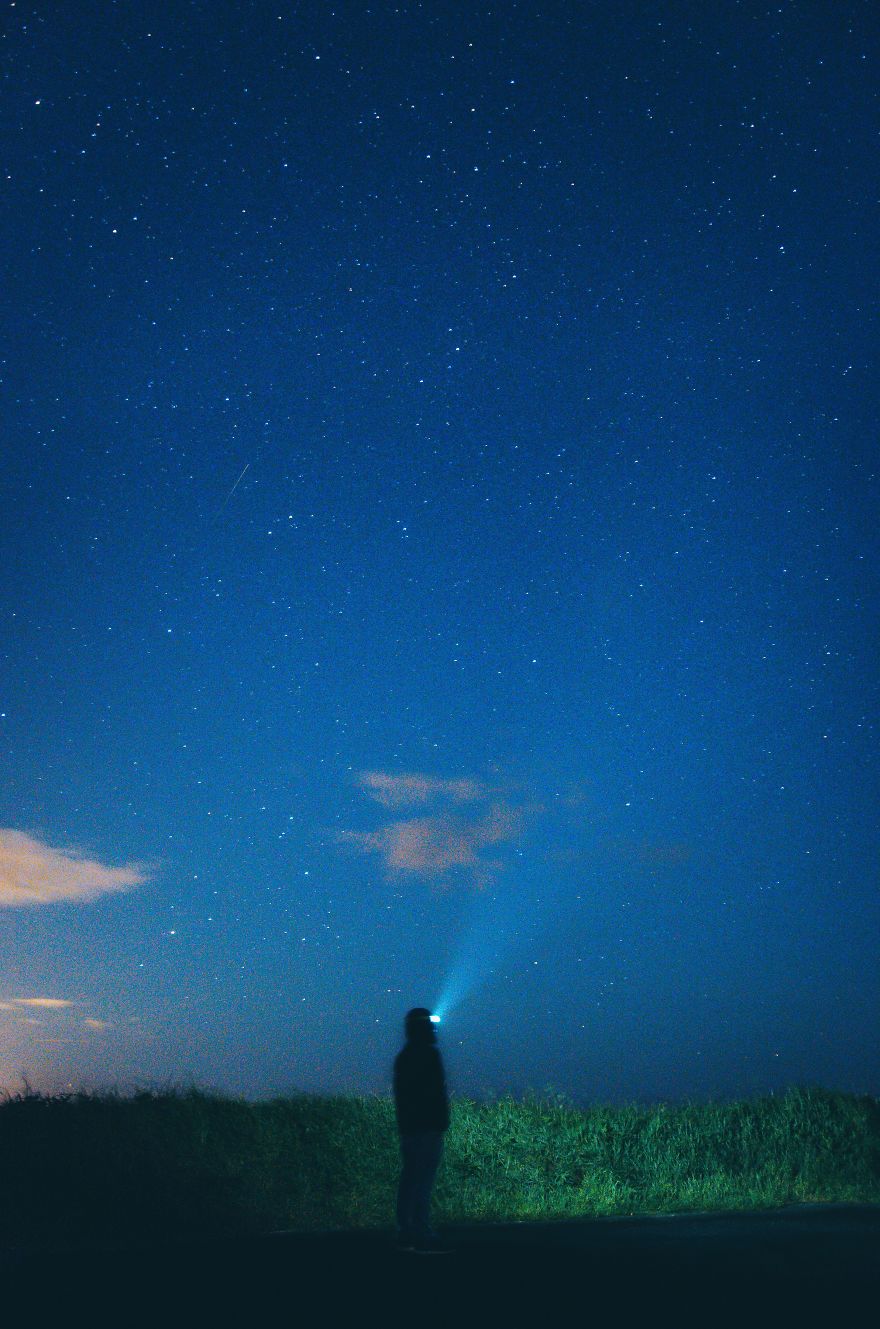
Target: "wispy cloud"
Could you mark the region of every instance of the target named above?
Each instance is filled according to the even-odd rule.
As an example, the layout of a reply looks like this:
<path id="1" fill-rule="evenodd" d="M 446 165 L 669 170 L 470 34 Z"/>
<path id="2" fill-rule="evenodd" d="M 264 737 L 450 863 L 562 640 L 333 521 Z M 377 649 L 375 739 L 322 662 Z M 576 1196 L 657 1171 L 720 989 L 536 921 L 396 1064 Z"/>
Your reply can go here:
<path id="1" fill-rule="evenodd" d="M 147 880 L 147 871 L 139 865 L 111 867 L 89 858 L 75 850 L 54 848 L 22 832 L 10 829 L 0 829 L 0 907 L 21 907 L 65 901 L 90 901 L 106 894 L 124 891 Z"/>
<path id="2" fill-rule="evenodd" d="M 356 780 L 367 795 L 388 810 L 431 803 L 437 810 L 428 814 L 394 819 L 374 832 L 342 831 L 337 838 L 339 843 L 361 853 L 378 855 L 390 879 L 406 875 L 444 885 L 457 875 L 478 888 L 487 886 L 503 868 L 503 859 L 485 853 L 492 847 L 512 843 L 523 833 L 528 812 L 535 809 L 514 806 L 496 795 L 498 791 L 470 778 L 446 779 L 420 774 L 396 775 L 378 771 L 362 772 Z"/>
<path id="3" fill-rule="evenodd" d="M 53 997 L 29 996 L 0 999 L 0 1014 L 8 1012 L 5 1023 L 7 1029 L 26 1024 L 49 1027 L 55 1032 L 64 1029 L 71 1031 L 77 1026 L 96 1032 L 103 1032 L 114 1028 L 113 1022 L 88 1013 L 89 1003 Z"/>
<path id="4" fill-rule="evenodd" d="M 116 1017 L 105 1019 L 102 1008 L 95 1009 L 85 995 L 75 994 L 74 999 L 34 995 L 9 996 L 4 993 L 0 999 L 0 1092 L 14 1092 L 16 1085 L 23 1083 L 52 1092 L 69 1079 L 77 1077 L 84 1058 L 99 1054 L 113 1055 L 119 1044 Z"/>
<path id="5" fill-rule="evenodd" d="M 366 771 L 358 774 L 356 781 L 367 795 L 386 807 L 395 808 L 417 804 L 424 804 L 436 799 L 458 804 L 477 801 L 486 798 L 490 790 L 480 782 L 468 778 L 446 779 L 415 773 L 395 774 L 379 771 Z"/>

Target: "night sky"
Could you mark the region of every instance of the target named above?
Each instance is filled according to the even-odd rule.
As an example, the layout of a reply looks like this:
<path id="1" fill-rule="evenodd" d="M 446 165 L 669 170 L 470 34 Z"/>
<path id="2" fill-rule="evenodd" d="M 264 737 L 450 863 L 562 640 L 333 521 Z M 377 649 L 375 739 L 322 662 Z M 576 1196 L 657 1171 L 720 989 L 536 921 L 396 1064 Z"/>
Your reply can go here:
<path id="1" fill-rule="evenodd" d="M 872 3 L 345 3 L 26 3 L 5 6 L 3 109 L 2 505 L 0 515 L 0 1086 L 199 1085 L 255 1096 L 297 1089 L 386 1093 L 407 1007 L 436 1007 L 451 1088 L 465 1095 L 555 1089 L 581 1102 L 728 1097 L 809 1084 L 880 1094 L 877 712 L 877 11 Z"/>

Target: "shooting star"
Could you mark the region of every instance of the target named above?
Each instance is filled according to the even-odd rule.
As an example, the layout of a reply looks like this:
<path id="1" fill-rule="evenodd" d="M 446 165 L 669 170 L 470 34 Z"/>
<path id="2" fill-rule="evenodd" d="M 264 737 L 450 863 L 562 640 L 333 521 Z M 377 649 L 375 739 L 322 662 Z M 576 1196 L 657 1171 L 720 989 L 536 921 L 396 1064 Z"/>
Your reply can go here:
<path id="1" fill-rule="evenodd" d="M 249 467 L 251 463 L 246 463 L 240 474 L 233 485 L 216 515 L 220 517 L 231 499 Z"/>

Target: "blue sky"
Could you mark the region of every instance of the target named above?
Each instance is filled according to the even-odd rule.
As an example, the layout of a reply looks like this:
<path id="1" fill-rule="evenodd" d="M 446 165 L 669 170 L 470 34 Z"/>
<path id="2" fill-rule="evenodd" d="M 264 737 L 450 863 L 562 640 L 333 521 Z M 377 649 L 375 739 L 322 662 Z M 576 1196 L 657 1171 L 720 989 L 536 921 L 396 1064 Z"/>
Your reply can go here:
<path id="1" fill-rule="evenodd" d="M 0 547 L 0 743 L 0 1084 L 200 1083 L 252 1095 L 298 1087 L 385 1092 L 406 1008 L 446 1001 L 442 1040 L 454 1089 L 467 1094 L 552 1086 L 581 1100 L 729 1096 L 810 1083 L 877 1093 L 877 523 L 874 409 L 876 27 L 868 5 L 607 5 L 334 7 L 182 3 L 113 10 L 17 5 L 11 20 L 2 395 L 7 440 Z"/>

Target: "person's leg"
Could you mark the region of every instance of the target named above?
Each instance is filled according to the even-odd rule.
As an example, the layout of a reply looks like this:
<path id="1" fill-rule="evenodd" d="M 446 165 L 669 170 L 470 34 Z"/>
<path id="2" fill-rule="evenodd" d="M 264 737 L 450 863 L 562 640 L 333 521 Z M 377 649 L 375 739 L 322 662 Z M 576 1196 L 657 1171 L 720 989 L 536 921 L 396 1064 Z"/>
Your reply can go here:
<path id="1" fill-rule="evenodd" d="M 426 1240 L 431 1236 L 430 1215 L 432 1189 L 442 1154 L 443 1136 L 441 1132 L 425 1132 L 414 1138 L 415 1143 L 412 1188 L 412 1229 L 416 1240 Z"/>
<path id="2" fill-rule="evenodd" d="M 415 1182 L 417 1175 L 417 1138 L 412 1135 L 400 1135 L 401 1169 L 397 1191 L 396 1218 L 398 1240 L 407 1240 L 412 1237 L 414 1225 L 414 1208 Z"/>

